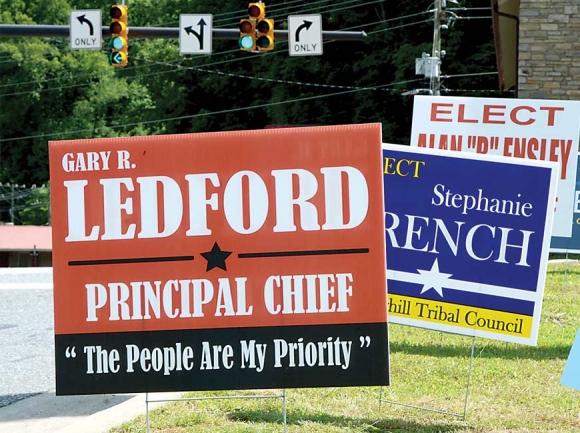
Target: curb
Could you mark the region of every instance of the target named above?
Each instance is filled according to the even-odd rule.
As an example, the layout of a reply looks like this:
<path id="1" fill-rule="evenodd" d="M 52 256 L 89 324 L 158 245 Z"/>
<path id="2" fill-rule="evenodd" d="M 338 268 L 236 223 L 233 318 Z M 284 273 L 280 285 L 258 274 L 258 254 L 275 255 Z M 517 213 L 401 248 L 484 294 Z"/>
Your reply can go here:
<path id="1" fill-rule="evenodd" d="M 107 433 L 113 428 L 130 421 L 146 413 L 146 394 L 91 395 L 77 396 L 57 396 L 53 393 L 45 393 L 16 402 L 0 409 L 0 430 L 12 433 Z M 183 393 L 149 393 L 149 400 L 165 400 L 178 399 Z M 153 410 L 169 402 L 149 402 L 149 411 Z"/>

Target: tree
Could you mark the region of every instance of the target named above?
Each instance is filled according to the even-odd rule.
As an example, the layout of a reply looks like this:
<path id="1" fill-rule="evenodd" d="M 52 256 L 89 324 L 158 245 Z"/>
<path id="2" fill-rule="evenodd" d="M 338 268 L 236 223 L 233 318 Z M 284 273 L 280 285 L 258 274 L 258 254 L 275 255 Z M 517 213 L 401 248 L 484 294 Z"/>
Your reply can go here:
<path id="1" fill-rule="evenodd" d="M 52 140 L 216 131 L 243 129 L 260 129 L 273 124 L 298 125 L 319 125 L 381 122 L 384 142 L 407 143 L 410 136 L 413 98 L 401 95 L 405 90 L 428 87 L 428 83 L 414 74 L 414 59 L 432 50 L 433 14 L 428 3 L 405 0 L 396 3 L 384 1 L 349 3 L 324 1 L 299 4 L 289 1 L 266 2 L 266 16 L 274 18 L 276 30 L 285 29 L 288 15 L 320 12 L 324 30 L 365 31 L 368 36 L 362 41 L 325 41 L 323 56 L 293 57 L 288 55 L 287 42 L 277 37 L 274 51 L 260 54 L 241 52 L 235 40 L 214 40 L 212 56 L 185 56 L 180 54 L 177 39 L 147 39 L 129 38 L 129 67 L 113 68 L 108 64 L 105 47 L 100 51 L 70 50 L 67 39 L 41 38 L 0 39 L 0 182 L 40 184 L 49 180 L 47 141 Z M 449 29 L 443 33 L 443 46 L 447 54 L 443 61 L 442 93 L 475 96 L 498 86 L 496 75 L 478 75 L 496 70 L 490 18 L 448 21 Z M 240 19 L 248 16 L 248 1 L 230 0 L 137 0 L 129 3 L 129 26 L 178 27 L 180 13 L 212 13 L 214 28 L 236 29 Z M 104 24 L 108 22 L 108 9 L 99 1 L 0 0 L 0 23 L 67 24 L 71 10 L 102 8 Z M 490 7 L 487 0 L 470 0 L 467 10 L 455 12 L 464 17 L 479 14 L 472 7 Z"/>
<path id="2" fill-rule="evenodd" d="M 15 216 L 15 220 L 18 224 L 27 225 L 50 225 L 50 198 L 49 196 L 50 186 L 43 186 L 39 188 L 32 187 L 28 195 L 24 197 L 14 209 Z"/>

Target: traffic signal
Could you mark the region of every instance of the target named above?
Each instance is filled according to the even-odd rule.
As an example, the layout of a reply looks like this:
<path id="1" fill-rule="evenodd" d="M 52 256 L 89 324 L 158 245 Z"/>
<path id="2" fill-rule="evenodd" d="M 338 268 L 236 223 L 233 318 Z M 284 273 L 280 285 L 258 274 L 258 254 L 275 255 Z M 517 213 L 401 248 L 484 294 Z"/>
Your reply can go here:
<path id="1" fill-rule="evenodd" d="M 109 59 L 111 65 L 117 67 L 123 67 L 127 65 L 128 61 L 128 9 L 127 5 L 112 5 L 110 9 L 110 15 L 112 19 L 110 27 L 111 38 L 109 44 L 111 48 L 111 51 Z"/>
<path id="2" fill-rule="evenodd" d="M 257 21 L 256 25 L 257 33 L 256 43 L 258 51 L 269 51 L 273 50 L 274 46 L 274 21 L 275 20 L 271 19 L 264 18 Z"/>
<path id="3" fill-rule="evenodd" d="M 248 10 L 249 17 L 256 20 L 265 18 L 265 4 L 261 2 L 256 2 L 252 3 L 249 3 Z"/>
<path id="4" fill-rule="evenodd" d="M 239 46 L 241 50 L 246 51 L 254 51 L 256 47 L 256 20 L 251 18 L 249 19 L 241 19 L 239 28 L 240 28 Z"/>
<path id="5" fill-rule="evenodd" d="M 248 7 L 249 18 L 240 20 L 240 32 L 239 45 L 241 50 L 246 51 L 271 51 L 274 47 L 274 20 L 265 18 L 266 14 L 265 9 L 265 4 L 261 2 L 251 2 Z"/>

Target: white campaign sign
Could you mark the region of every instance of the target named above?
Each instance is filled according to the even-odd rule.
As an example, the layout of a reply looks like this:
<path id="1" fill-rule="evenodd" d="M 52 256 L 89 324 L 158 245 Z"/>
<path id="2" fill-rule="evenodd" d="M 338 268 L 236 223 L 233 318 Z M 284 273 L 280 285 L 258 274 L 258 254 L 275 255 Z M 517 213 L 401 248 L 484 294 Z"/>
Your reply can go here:
<path id="1" fill-rule="evenodd" d="M 322 45 L 322 19 L 320 14 L 312 14 L 310 15 L 297 15 L 288 17 L 288 28 L 289 50 L 289 55 L 298 56 L 302 56 L 321 55 L 323 50 Z"/>
<path id="2" fill-rule="evenodd" d="M 71 11 L 70 18 L 70 45 L 71 49 L 101 49 L 102 31 L 101 10 L 79 10 Z"/>
<path id="3" fill-rule="evenodd" d="M 555 214 L 552 235 L 562 237 L 570 237 L 572 233 L 577 164 L 577 156 L 580 127 L 580 101 L 540 100 L 465 97 L 415 96 L 414 102 L 411 137 L 411 146 L 484 154 L 499 155 L 516 158 L 557 161 L 560 165 Z"/>

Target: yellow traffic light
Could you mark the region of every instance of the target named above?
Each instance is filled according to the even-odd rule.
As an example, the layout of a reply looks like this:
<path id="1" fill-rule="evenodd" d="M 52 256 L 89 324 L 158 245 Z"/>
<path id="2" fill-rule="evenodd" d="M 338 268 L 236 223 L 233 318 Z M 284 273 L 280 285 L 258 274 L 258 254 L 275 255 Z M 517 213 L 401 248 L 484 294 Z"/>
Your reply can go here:
<path id="1" fill-rule="evenodd" d="M 112 5 L 110 9 L 111 22 L 110 27 L 111 38 L 109 44 L 111 48 L 111 51 L 109 59 L 111 65 L 117 67 L 123 67 L 127 65 L 128 61 L 128 9 L 127 5 Z"/>
<path id="2" fill-rule="evenodd" d="M 249 19 L 241 19 L 239 29 L 240 29 L 239 46 L 241 50 L 246 51 L 254 51 L 256 48 L 256 20 L 251 18 Z"/>
<path id="3" fill-rule="evenodd" d="M 257 33 L 256 44 L 258 51 L 269 51 L 273 50 L 274 46 L 274 19 L 269 19 L 264 18 L 257 21 L 256 25 Z"/>

